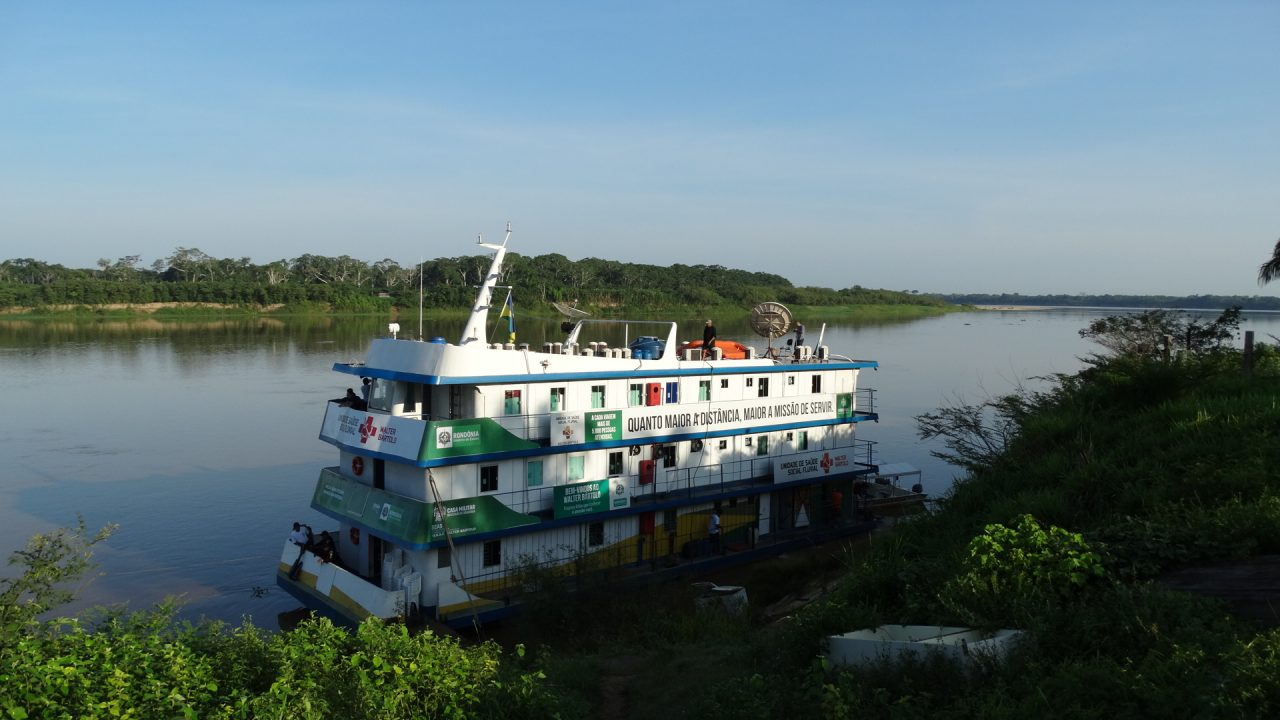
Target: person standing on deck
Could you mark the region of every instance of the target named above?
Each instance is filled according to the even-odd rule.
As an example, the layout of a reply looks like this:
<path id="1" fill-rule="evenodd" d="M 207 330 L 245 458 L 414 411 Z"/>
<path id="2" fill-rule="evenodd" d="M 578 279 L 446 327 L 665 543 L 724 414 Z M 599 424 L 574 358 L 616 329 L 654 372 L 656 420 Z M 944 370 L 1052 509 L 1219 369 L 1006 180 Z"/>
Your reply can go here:
<path id="1" fill-rule="evenodd" d="M 712 511 L 709 520 L 708 533 L 712 554 L 722 554 L 721 533 L 721 521 L 719 513 L 719 506 L 717 505 Z"/>
<path id="2" fill-rule="evenodd" d="M 716 329 L 711 319 L 707 319 L 704 328 L 702 350 L 703 350 L 702 357 L 706 359 L 711 357 L 711 352 L 715 345 L 717 334 Z"/>

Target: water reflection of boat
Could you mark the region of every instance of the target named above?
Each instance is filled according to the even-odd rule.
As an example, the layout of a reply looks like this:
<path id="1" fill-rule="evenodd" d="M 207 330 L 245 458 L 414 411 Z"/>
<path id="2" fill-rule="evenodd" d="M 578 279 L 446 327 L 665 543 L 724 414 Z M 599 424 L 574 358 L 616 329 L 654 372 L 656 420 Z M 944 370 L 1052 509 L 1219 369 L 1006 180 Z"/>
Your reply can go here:
<path id="1" fill-rule="evenodd" d="M 897 514 L 921 509 L 927 499 L 921 481 L 922 471 L 906 463 L 879 464 L 875 473 L 854 483 L 854 495 L 859 508 L 873 514 Z"/>
<path id="2" fill-rule="evenodd" d="M 504 243 L 483 245 L 495 254 L 460 340 L 374 339 L 365 362 L 334 364 L 335 372 L 372 379 L 366 409 L 329 402 L 319 437 L 339 448 L 338 465 L 321 470 L 310 505 L 336 522 L 337 557 L 324 563 L 313 551 L 285 543 L 276 582 L 307 605 L 344 621 L 414 616 L 458 626 L 501 616 L 518 606 L 524 594 L 582 572 L 606 572 L 619 579 L 740 562 L 871 528 L 853 500 L 853 484 L 875 472 L 872 444 L 854 436 L 857 422 L 877 419 L 871 391 L 857 386 L 859 371 L 878 363 L 835 355 L 826 347 L 801 346 L 784 358 L 766 358 L 747 347 L 742 359 L 728 359 L 719 346 L 707 360 L 694 347 L 681 352 L 676 322 L 597 320 L 570 312 L 564 340 L 537 347 L 516 343 L 512 305 L 492 302 L 506 250 Z M 489 308 L 505 307 L 499 342 L 489 342 Z M 619 329 L 652 332 L 618 347 L 603 340 Z M 771 341 L 787 329 L 767 327 Z"/>

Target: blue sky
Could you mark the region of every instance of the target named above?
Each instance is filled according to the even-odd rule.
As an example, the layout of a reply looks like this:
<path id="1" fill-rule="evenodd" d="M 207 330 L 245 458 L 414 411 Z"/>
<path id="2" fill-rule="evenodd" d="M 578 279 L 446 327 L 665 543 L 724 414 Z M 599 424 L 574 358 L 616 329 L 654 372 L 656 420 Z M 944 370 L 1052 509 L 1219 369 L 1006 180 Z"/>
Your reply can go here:
<path id="1" fill-rule="evenodd" d="M 1280 234 L 1280 2 L 1167 3 L 605 2 L 255 2 L 11 2 L 0 6 L 0 258 L 32 257 L 79 267 L 136 253 L 148 264 L 179 246 L 262 262 L 309 253 L 400 261 L 471 254 L 477 232 L 496 240 L 510 219 L 515 252 L 657 263 L 716 264 L 783 274 L 799 285 L 883 287 L 937 292 L 1280 294 L 1280 284 L 1258 289 L 1255 273 Z"/>

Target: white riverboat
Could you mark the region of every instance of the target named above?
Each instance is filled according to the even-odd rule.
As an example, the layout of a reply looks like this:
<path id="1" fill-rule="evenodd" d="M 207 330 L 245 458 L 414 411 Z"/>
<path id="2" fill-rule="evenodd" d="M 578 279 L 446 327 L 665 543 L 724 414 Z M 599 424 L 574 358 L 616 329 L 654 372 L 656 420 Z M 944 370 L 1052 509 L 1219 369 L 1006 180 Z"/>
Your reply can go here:
<path id="1" fill-rule="evenodd" d="M 499 616 L 518 606 L 534 569 L 556 577 L 608 569 L 620 578 L 752 557 L 866 528 L 852 491 L 855 483 L 876 474 L 872 443 L 856 438 L 856 423 L 877 419 L 870 390 L 858 388 L 859 371 L 876 365 L 798 342 L 779 353 L 771 344 L 791 323 L 785 308 L 772 302 L 759 305 L 752 323 L 770 342 L 763 352 L 747 347 L 742 358 L 725 359 L 721 349 L 685 348 L 675 322 L 595 320 L 580 312 L 565 324 L 566 339 L 536 347 L 485 342 L 487 323 L 511 230 L 501 245 L 480 243 L 495 254 L 459 342 L 386 338 L 374 339 L 364 363 L 338 363 L 333 370 L 373 381 L 367 403 L 328 402 L 319 438 L 339 448 L 338 464 L 321 470 L 310 505 L 337 523 L 305 547 L 286 541 L 279 560 L 277 582 L 307 606 L 348 623 L 369 617 L 427 619 L 458 626 Z M 615 347 L 593 337 L 617 336 L 620 330 L 638 339 Z M 720 537 L 712 537 L 713 513 L 719 521 Z"/>

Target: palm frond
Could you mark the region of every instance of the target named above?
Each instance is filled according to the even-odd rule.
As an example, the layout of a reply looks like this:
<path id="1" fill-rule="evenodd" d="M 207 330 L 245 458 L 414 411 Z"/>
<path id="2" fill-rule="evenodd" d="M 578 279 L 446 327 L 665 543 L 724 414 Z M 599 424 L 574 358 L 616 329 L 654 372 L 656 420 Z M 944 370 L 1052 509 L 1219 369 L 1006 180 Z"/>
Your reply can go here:
<path id="1" fill-rule="evenodd" d="M 1258 281 L 1260 285 L 1264 285 L 1276 279 L 1280 279 L 1280 241 L 1277 241 L 1272 257 L 1260 266 L 1258 274 Z"/>

